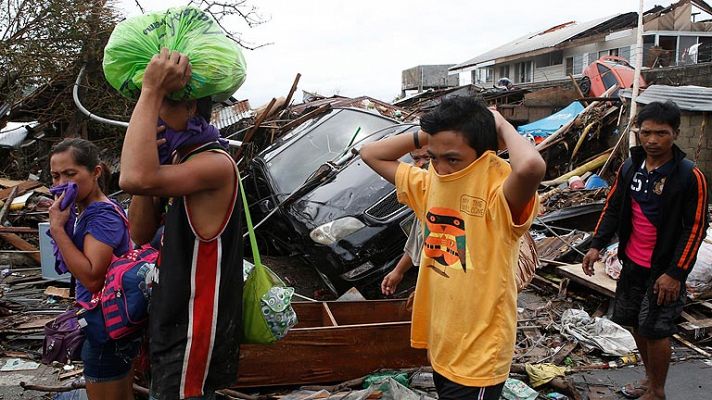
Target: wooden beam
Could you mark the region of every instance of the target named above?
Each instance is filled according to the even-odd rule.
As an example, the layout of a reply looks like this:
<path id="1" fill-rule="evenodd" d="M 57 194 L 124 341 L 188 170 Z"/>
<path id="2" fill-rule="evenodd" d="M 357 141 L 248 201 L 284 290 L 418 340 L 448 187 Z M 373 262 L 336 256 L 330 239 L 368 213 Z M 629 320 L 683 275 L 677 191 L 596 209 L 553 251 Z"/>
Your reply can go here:
<path id="1" fill-rule="evenodd" d="M 678 324 L 679 327 L 687 331 L 693 331 L 701 329 L 712 328 L 712 319 L 703 319 L 701 320 L 696 320 L 693 322 L 685 322 Z"/>
<path id="2" fill-rule="evenodd" d="M 0 233 L 0 239 L 3 239 L 14 247 L 19 250 L 25 251 L 29 251 L 32 253 L 27 253 L 26 255 L 34 260 L 37 264 L 41 264 L 41 257 L 37 248 L 23 239 L 17 235 L 13 233 Z"/>
<path id="3" fill-rule="evenodd" d="M 585 275 L 580 264 L 574 264 L 567 266 L 556 267 L 557 273 L 593 290 L 609 297 L 614 297 L 617 282 L 605 274 L 605 267 L 602 262 L 596 262 L 594 265 L 594 276 L 589 276 Z"/>
<path id="4" fill-rule="evenodd" d="M 674 334 L 673 337 L 674 338 L 691 349 L 700 354 L 708 358 L 712 357 L 712 354 L 711 354 L 695 345 L 682 337 L 682 336 L 678 334 Z"/>
<path id="5" fill-rule="evenodd" d="M 11 206 L 11 204 L 15 197 L 17 193 L 18 187 L 16 186 L 14 187 L 13 187 L 11 192 L 7 199 L 5 200 L 2 208 L 0 211 L 0 227 L 2 227 L 3 226 L 3 222 L 7 214 L 7 213 Z"/>
<path id="6" fill-rule="evenodd" d="M 8 199 L 13 190 L 17 190 L 15 196 L 20 196 L 24 194 L 28 191 L 42 186 L 42 183 L 37 181 L 24 181 L 18 185 L 0 190 L 0 200 L 4 201 Z"/>
<path id="7" fill-rule="evenodd" d="M 569 74 L 568 76 L 570 79 L 576 91 L 581 99 L 577 99 L 581 102 L 583 100 L 585 106 L 587 106 L 588 102 L 584 100 L 583 99 L 585 96 L 581 90 L 580 87 L 573 76 L 574 75 Z"/>
<path id="8" fill-rule="evenodd" d="M 0 226 L 0 233 L 14 233 L 33 234 L 37 234 L 39 229 L 27 227 L 8 227 Z"/>
<path id="9" fill-rule="evenodd" d="M 331 311 L 329 307 L 328 303 L 324 302 L 322 304 L 326 315 L 332 326 L 338 326 L 338 324 Z"/>
<path id="10" fill-rule="evenodd" d="M 269 114 L 277 99 L 273 98 L 272 99 L 265 109 L 256 120 L 254 125 L 247 131 L 243 140 L 243 146 L 248 143 L 250 143 L 255 133 L 259 128 Z M 243 147 L 238 149 L 236 156 L 236 160 L 240 158 L 243 152 Z"/>
<path id="11" fill-rule="evenodd" d="M 540 152 L 544 150 L 550 146 L 555 143 L 559 136 L 564 134 L 568 131 L 579 116 L 582 116 L 587 113 L 601 102 L 594 101 L 587 106 L 577 117 L 571 120 L 571 121 L 564 125 L 555 132 L 549 136 L 543 141 L 535 146 L 538 151 Z M 618 85 L 614 85 L 605 92 L 601 97 L 608 97 L 614 92 L 618 89 Z"/>
<path id="12" fill-rule="evenodd" d="M 295 79 L 286 99 L 285 103 L 285 107 L 289 107 L 289 105 L 294 94 L 297 88 L 301 75 L 300 73 L 297 73 Z"/>

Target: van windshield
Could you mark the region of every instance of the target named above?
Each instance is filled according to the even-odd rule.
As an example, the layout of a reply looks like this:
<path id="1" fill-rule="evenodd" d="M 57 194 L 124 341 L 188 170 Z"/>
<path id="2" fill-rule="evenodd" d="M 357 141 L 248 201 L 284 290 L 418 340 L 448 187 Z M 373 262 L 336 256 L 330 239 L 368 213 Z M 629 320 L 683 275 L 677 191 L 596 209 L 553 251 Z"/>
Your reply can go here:
<path id="1" fill-rule="evenodd" d="M 394 121 L 378 115 L 351 109 L 342 109 L 322 123 L 312 129 L 302 136 L 290 143 L 285 144 L 286 148 L 267 161 L 267 166 L 279 193 L 289 194 L 302 185 L 307 178 L 320 166 L 325 163 L 341 156 L 349 146 L 363 139 L 375 131 L 394 125 Z"/>

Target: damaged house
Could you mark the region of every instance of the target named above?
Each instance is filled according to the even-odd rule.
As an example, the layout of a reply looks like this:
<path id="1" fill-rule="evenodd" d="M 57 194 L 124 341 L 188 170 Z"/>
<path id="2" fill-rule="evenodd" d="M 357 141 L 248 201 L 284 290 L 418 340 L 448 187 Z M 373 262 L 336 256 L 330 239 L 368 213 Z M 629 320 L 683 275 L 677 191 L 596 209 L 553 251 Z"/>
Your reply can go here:
<path id="1" fill-rule="evenodd" d="M 459 76 L 460 85 L 471 83 L 484 86 L 491 86 L 502 78 L 508 78 L 516 84 L 547 82 L 565 79 L 570 75 L 580 76 L 586 66 L 604 56 L 616 56 L 629 60 L 633 65 L 636 57 L 637 12 L 628 12 L 583 22 L 568 21 L 524 36 L 465 61 L 450 68 L 450 74 Z M 712 7 L 703 0 L 682 0 L 667 7 L 656 6 L 644 13 L 643 66 L 652 68 L 676 65 L 692 64 L 712 61 Z"/>

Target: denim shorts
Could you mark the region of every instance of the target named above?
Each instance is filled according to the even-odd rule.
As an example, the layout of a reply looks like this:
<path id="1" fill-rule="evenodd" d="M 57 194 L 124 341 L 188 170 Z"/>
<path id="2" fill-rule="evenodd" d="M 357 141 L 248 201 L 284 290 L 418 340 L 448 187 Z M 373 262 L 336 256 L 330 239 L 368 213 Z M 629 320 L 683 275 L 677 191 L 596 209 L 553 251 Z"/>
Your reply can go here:
<path id="1" fill-rule="evenodd" d="M 617 286 L 615 298 L 613 315 L 611 319 L 622 326 L 633 328 L 643 337 L 650 339 L 662 339 L 677 333 L 676 321 L 682 313 L 686 296 L 685 283 L 681 283 L 680 293 L 678 298 L 671 304 L 657 305 L 657 295 L 652 292 L 655 278 L 652 274 L 650 268 L 645 268 L 625 259 Z"/>
<path id="2" fill-rule="evenodd" d="M 84 364 L 84 372 L 85 380 L 90 383 L 99 383 L 120 380 L 126 377 L 131 371 L 133 367 L 133 360 L 138 355 L 142 341 L 142 337 L 136 338 L 128 338 L 116 340 L 110 340 L 103 344 L 94 343 L 89 340 L 85 340 L 82 348 L 81 357 Z"/>

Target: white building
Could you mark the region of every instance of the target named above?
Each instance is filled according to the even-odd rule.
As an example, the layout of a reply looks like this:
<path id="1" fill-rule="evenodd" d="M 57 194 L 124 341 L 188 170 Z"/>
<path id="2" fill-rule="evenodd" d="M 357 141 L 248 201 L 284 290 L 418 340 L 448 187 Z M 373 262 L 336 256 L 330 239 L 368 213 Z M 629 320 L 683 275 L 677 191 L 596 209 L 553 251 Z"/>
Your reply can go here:
<path id="1" fill-rule="evenodd" d="M 605 55 L 619 56 L 627 59 L 634 65 L 636 55 L 637 12 L 630 12 L 579 23 L 571 21 L 517 39 L 450 68 L 450 74 L 458 74 L 460 85 L 471 84 L 490 86 L 502 78 L 508 78 L 515 83 L 543 82 L 564 79 L 571 75 L 576 76 L 581 74 L 585 66 Z M 712 7 L 702 0 L 683 0 L 666 7 L 658 6 L 644 13 L 644 41 L 643 66 L 654 67 L 712 61 L 712 21 L 707 19 L 712 18 Z"/>

